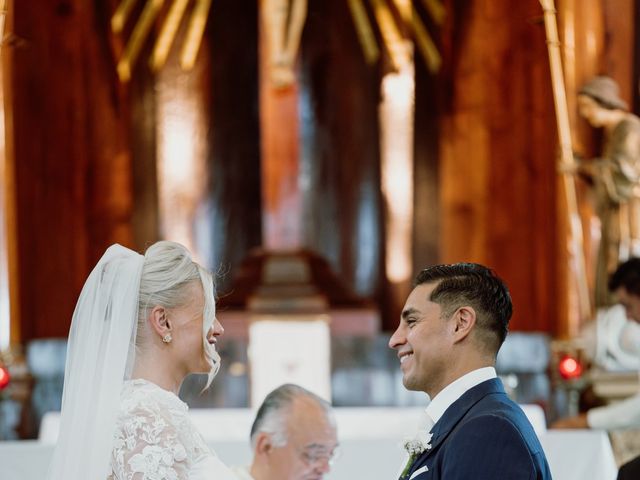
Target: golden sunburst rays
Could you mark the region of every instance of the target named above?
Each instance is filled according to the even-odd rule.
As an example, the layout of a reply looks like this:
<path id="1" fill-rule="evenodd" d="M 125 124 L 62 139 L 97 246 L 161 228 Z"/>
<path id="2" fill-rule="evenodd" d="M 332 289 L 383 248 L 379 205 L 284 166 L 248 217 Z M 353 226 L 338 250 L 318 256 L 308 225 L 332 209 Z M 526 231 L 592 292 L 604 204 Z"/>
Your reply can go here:
<path id="1" fill-rule="evenodd" d="M 150 59 L 149 66 L 155 71 L 159 70 L 165 63 L 176 34 L 181 22 L 188 4 L 189 0 L 174 0 L 166 19 L 161 29 Z"/>
<path id="2" fill-rule="evenodd" d="M 360 44 L 362 48 L 365 60 L 368 64 L 374 64 L 379 58 L 380 52 L 371 23 L 362 0 L 348 0 L 350 10 L 354 23 Z"/>
<path id="3" fill-rule="evenodd" d="M 181 53 L 180 62 L 183 69 L 188 70 L 193 68 L 202 39 L 211 4 L 211 0 L 198 0 L 190 20 L 185 42 Z"/>
<path id="4" fill-rule="evenodd" d="M 7 5 L 7 0 L 0 0 L 0 47 L 4 42 L 4 30 L 6 17 L 8 8 Z"/>
<path id="5" fill-rule="evenodd" d="M 422 0 L 423 5 L 430 15 L 433 20 L 437 25 L 441 25 L 444 21 L 446 14 L 446 10 L 444 6 L 440 0 Z"/>
<path id="6" fill-rule="evenodd" d="M 435 43 L 431 37 L 426 27 L 417 13 L 414 7 L 414 11 L 411 20 L 411 24 L 416 44 L 427 65 L 428 69 L 433 73 L 439 71 L 442 61 L 442 59 Z"/>
<path id="7" fill-rule="evenodd" d="M 395 69 L 399 69 L 411 62 L 410 54 L 405 47 L 404 37 L 394 17 L 386 0 L 370 0 L 371 5 L 381 34 L 382 39 L 389 54 L 393 65 Z M 404 18 L 405 15 L 401 13 Z"/>
<path id="8" fill-rule="evenodd" d="M 135 20 L 121 56 L 118 60 L 117 67 L 118 77 L 124 82 L 128 81 L 154 26 L 159 23 L 159 30 L 148 62 L 152 71 L 157 72 L 164 66 L 190 4 L 193 4 L 181 48 L 180 65 L 185 71 L 193 68 L 200 48 L 211 6 L 211 0 L 121 0 L 111 19 L 111 29 L 115 35 L 124 35 L 126 25 L 133 20 L 134 13 L 139 2 L 145 1 L 140 14 Z M 412 36 L 415 44 L 430 71 L 436 73 L 442 62 L 439 50 L 421 15 L 417 10 L 415 3 L 420 2 L 424 11 L 436 27 L 444 22 L 446 11 L 441 0 L 346 0 L 365 60 L 369 64 L 374 64 L 379 60 L 381 49 L 387 50 L 393 68 L 398 68 L 409 60 L 410 53 L 402 46 L 407 36 Z M 377 29 L 381 40 L 380 45 L 376 34 Z"/>
<path id="9" fill-rule="evenodd" d="M 160 23 L 159 33 L 156 39 L 149 61 L 150 68 L 157 73 L 165 64 L 179 28 L 184 18 L 189 3 L 194 2 L 182 47 L 180 57 L 180 65 L 185 70 L 190 70 L 194 66 L 202 40 L 211 5 L 211 0 L 146 0 L 143 8 L 132 29 L 131 34 L 127 40 L 122 55 L 118 60 L 117 69 L 118 75 L 121 81 L 126 82 L 130 80 L 135 65 L 139 58 L 140 53 L 163 9 L 170 3 L 168 11 Z M 128 21 L 131 17 L 138 0 L 122 0 L 111 19 L 111 28 L 114 34 L 122 34 Z"/>
<path id="10" fill-rule="evenodd" d="M 438 48 L 414 3 L 418 1 L 398 0 L 367 0 L 371 12 L 370 16 L 364 0 L 347 0 L 349 8 L 365 60 L 369 64 L 375 64 L 379 59 L 381 47 L 389 53 L 390 60 L 394 68 L 399 68 L 408 61 L 410 53 L 403 47 L 406 36 L 412 36 L 417 47 L 430 71 L 434 73 L 438 71 L 442 63 L 442 59 Z M 442 25 L 446 15 L 446 10 L 441 0 L 420 0 L 423 8 L 436 26 Z M 375 34 L 375 27 L 379 31 L 382 42 L 380 47 Z M 391 5 L 399 13 L 395 16 L 392 11 Z"/>

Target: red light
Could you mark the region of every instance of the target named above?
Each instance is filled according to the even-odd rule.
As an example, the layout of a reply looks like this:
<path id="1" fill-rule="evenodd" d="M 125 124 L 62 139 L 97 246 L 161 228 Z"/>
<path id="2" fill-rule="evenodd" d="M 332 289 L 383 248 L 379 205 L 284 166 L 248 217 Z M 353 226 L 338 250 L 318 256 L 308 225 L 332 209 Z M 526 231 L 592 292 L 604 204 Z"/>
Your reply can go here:
<path id="1" fill-rule="evenodd" d="M 574 358 L 569 356 L 564 356 L 561 360 L 558 367 L 559 372 L 561 376 L 565 379 L 575 379 L 580 377 L 582 373 L 583 369 L 581 364 Z"/>
<path id="2" fill-rule="evenodd" d="M 8 369 L 5 367 L 0 367 L 0 390 L 2 390 L 7 387 L 10 381 L 10 375 Z"/>

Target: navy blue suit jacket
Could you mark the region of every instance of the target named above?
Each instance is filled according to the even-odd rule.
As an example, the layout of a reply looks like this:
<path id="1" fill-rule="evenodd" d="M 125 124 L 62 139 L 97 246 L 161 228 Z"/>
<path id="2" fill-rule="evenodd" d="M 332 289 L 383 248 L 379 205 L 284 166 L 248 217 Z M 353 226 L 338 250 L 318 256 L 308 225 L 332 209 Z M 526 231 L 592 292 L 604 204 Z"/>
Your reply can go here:
<path id="1" fill-rule="evenodd" d="M 435 479 L 452 480 L 470 479 L 479 480 L 547 480 L 552 478 L 546 458 L 532 426 L 519 406 L 507 397 L 501 381 L 497 378 L 483 382 L 467 391 L 447 409 L 432 430 L 431 449 L 424 452 L 413 464 L 405 478 L 409 480 L 416 471 L 413 480 L 431 480 Z"/>

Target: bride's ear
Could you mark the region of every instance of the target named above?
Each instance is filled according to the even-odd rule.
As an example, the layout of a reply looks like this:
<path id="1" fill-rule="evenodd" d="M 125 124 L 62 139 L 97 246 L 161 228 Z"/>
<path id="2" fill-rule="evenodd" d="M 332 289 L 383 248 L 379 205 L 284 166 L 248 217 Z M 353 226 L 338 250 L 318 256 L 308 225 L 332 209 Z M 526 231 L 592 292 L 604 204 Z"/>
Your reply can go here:
<path id="1" fill-rule="evenodd" d="M 166 309 L 161 306 L 154 306 L 152 310 L 150 311 L 148 321 L 150 325 L 152 332 L 160 336 L 160 338 L 164 338 L 166 335 L 171 333 L 171 326 L 168 318 Z"/>

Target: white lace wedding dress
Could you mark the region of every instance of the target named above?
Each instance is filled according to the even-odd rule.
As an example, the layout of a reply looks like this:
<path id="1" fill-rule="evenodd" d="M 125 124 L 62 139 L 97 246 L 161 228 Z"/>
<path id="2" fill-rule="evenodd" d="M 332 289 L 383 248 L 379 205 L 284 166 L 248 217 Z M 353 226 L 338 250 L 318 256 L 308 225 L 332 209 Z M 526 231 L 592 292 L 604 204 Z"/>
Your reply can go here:
<path id="1" fill-rule="evenodd" d="M 122 392 L 120 410 L 117 421 L 114 443 L 111 459 L 111 472 L 106 480 L 236 480 L 236 476 L 219 460 L 207 445 L 188 417 L 188 406 L 175 395 L 146 380 L 137 379 L 125 382 Z"/>

